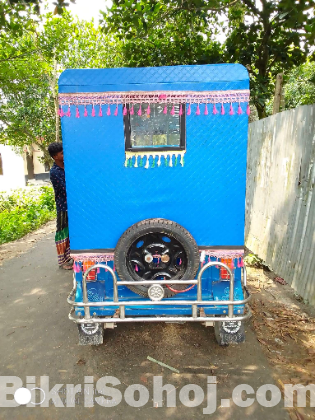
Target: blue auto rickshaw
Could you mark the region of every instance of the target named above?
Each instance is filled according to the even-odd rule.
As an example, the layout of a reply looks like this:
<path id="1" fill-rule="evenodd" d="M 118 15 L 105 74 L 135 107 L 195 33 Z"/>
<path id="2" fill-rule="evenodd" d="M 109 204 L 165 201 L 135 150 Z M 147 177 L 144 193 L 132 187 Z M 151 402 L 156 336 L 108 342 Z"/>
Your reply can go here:
<path id="1" fill-rule="evenodd" d="M 249 103 L 249 77 L 246 69 L 240 64 L 221 64 L 143 68 L 81 69 L 65 70 L 59 78 L 59 113 L 61 121 L 65 165 L 71 253 L 74 260 L 73 288 L 68 298 L 71 309 L 69 318 L 78 325 L 80 344 L 102 344 L 105 329 L 113 328 L 122 322 L 202 322 L 206 326 L 214 326 L 218 344 L 241 343 L 245 338 L 244 321 L 251 315 L 247 303 L 250 298 L 246 285 L 246 270 L 244 266 L 244 237 L 246 162 Z"/>

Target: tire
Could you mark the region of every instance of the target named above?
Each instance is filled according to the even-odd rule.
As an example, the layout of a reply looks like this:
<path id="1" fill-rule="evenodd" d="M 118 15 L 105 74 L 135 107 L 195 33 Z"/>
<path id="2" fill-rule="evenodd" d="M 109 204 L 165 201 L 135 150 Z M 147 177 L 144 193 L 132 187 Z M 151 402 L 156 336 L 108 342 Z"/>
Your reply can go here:
<path id="1" fill-rule="evenodd" d="M 175 272 L 171 277 L 167 272 L 166 274 L 170 279 L 169 286 L 171 286 L 171 279 L 184 279 L 182 280 L 194 279 L 199 267 L 199 252 L 197 244 L 191 234 L 184 228 L 180 225 L 172 221 L 165 219 L 158 218 L 154 219 L 147 219 L 133 225 L 127 230 L 123 234 L 120 238 L 115 249 L 115 254 L 114 259 L 117 272 L 120 279 L 125 280 L 134 280 L 135 282 L 146 279 L 157 278 L 160 272 L 156 269 L 155 276 L 150 276 L 147 271 L 143 277 L 136 272 L 131 268 L 130 258 L 130 252 L 136 241 L 144 237 L 153 237 L 156 235 L 163 238 L 168 238 L 169 242 L 182 249 L 183 255 L 185 255 L 185 263 Z M 147 297 L 149 286 L 138 286 L 128 286 L 129 289 L 142 296 Z M 165 297 L 170 297 L 178 293 L 173 291 L 164 286 Z M 173 288 L 177 290 L 185 290 L 189 285 L 174 285 Z M 143 259 L 139 263 L 145 272 L 146 263 Z M 169 265 L 172 265 L 176 255 L 170 255 L 170 260 Z M 156 245 L 150 244 L 151 248 Z M 166 266 L 162 261 L 160 264 Z M 167 248 L 167 241 L 164 246 Z M 178 267 L 175 262 L 176 270 Z M 142 252 L 140 248 L 139 253 Z"/>
<path id="2" fill-rule="evenodd" d="M 88 323 L 84 324 L 77 324 L 78 328 L 79 338 L 79 345 L 98 345 L 103 344 L 104 329 L 104 325 L 101 323 Z"/>
<path id="3" fill-rule="evenodd" d="M 227 346 L 230 344 L 237 344 L 241 343 L 245 341 L 245 327 L 243 321 L 215 321 L 214 326 L 215 336 L 217 341 L 220 346 Z"/>

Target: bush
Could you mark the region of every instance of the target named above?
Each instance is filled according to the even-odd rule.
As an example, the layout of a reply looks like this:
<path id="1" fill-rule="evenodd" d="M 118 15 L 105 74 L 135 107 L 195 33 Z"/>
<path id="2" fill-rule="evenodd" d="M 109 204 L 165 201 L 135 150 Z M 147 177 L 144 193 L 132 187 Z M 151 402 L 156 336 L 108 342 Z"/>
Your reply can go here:
<path id="1" fill-rule="evenodd" d="M 34 187 L 17 190 L 9 194 L 5 193 L 0 193 L 0 244 L 15 240 L 38 228 L 43 224 L 50 220 L 54 219 L 56 215 L 55 207 L 54 192 L 52 187 L 46 186 Z"/>

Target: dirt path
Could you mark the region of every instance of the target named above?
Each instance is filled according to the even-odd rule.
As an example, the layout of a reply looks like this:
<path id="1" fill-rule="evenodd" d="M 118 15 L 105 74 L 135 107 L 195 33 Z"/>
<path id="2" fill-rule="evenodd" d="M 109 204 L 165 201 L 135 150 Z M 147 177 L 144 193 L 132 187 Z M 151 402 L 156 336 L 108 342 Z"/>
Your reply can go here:
<path id="1" fill-rule="evenodd" d="M 315 382 L 315 309 L 304 303 L 302 299 L 280 278 L 268 270 L 248 268 L 250 290 L 253 295 L 251 306 L 253 313 L 252 325 L 263 350 L 273 368 L 273 377 L 279 387 L 283 392 L 284 384 L 301 384 L 305 386 Z M 315 418 L 315 408 L 295 408 L 289 411 L 292 420 L 302 420 L 306 418 Z M 311 398 L 307 397 L 307 403 L 309 403 Z"/>
<path id="2" fill-rule="evenodd" d="M 309 313 L 303 316 L 303 303 L 296 303 L 285 294 L 290 303 L 282 310 L 276 293 L 283 295 L 283 286 L 277 284 L 260 270 L 250 270 L 249 286 L 254 294 L 253 308 L 254 318 L 247 326 L 247 340 L 244 344 L 223 348 L 216 345 L 213 329 L 197 324 L 121 324 L 112 331 L 106 331 L 104 345 L 96 347 L 78 346 L 76 326 L 68 320 L 68 308 L 66 301 L 72 282 L 72 274 L 57 268 L 54 240 L 54 222 L 45 226 L 46 231 L 34 233 L 14 243 L 14 248 L 8 250 L 8 259 L 0 268 L 0 335 L 0 376 L 15 376 L 21 378 L 24 387 L 27 379 L 34 379 L 35 386 L 40 386 L 40 376 L 49 375 L 50 390 L 55 384 L 64 384 L 57 393 L 62 404 L 66 405 L 66 384 L 81 384 L 82 388 L 75 398 L 75 407 L 57 408 L 51 402 L 49 408 L 21 406 L 14 408 L 0 406 L 0 419 L 70 419 L 87 418 L 132 419 L 137 418 L 158 420 L 166 418 L 185 420 L 210 416 L 203 411 L 207 405 L 207 377 L 216 377 L 217 407 L 211 419 L 236 420 L 248 417 L 254 420 L 276 419 L 299 419 L 314 418 L 312 410 L 291 410 L 289 414 L 283 407 L 283 401 L 273 407 L 264 407 L 256 401 L 248 407 L 238 407 L 231 398 L 236 385 L 247 384 L 256 391 L 264 384 L 275 384 L 281 389 L 283 383 L 308 383 L 314 373 L 312 346 L 312 326 L 314 321 Z M 96 403 L 91 407 L 86 407 L 87 393 L 84 387 L 84 381 L 86 376 L 93 377 L 94 385 L 99 378 L 112 375 L 121 382 L 116 387 L 123 395 L 128 386 L 139 383 L 149 390 L 149 401 L 142 407 L 130 407 L 124 399 L 114 407 L 103 407 Z M 176 407 L 166 407 L 166 394 L 163 398 L 163 407 L 157 408 L 153 400 L 153 376 L 161 376 L 164 384 L 173 385 L 176 396 Z M 204 393 L 204 398 L 197 407 L 185 407 L 179 399 L 180 391 L 188 384 L 198 385 Z M 147 360 L 148 355 L 177 369 L 181 373 L 175 373 Z M 296 314 L 289 324 L 290 330 L 284 324 L 297 310 L 300 318 Z M 21 247 L 15 245 L 21 241 Z M 14 251 L 17 258 L 13 258 Z M 283 341 L 283 345 L 277 339 Z"/>
<path id="3" fill-rule="evenodd" d="M 14 241 L 0 245 L 0 265 L 2 265 L 4 261 L 7 261 L 13 258 L 17 257 L 31 249 L 39 240 L 43 239 L 46 235 L 55 231 L 56 222 L 54 220 L 47 223 L 37 230 L 28 234 L 25 236 L 15 241 Z"/>

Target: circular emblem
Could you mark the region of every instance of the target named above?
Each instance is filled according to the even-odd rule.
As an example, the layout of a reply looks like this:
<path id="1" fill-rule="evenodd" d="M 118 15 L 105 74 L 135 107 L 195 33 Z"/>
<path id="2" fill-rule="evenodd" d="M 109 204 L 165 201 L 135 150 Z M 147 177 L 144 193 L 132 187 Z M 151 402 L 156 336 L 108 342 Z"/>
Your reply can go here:
<path id="1" fill-rule="evenodd" d="M 153 301 L 160 301 L 164 296 L 164 290 L 162 286 L 158 284 L 157 284 L 150 286 L 150 288 L 148 290 L 148 294 L 149 298 Z"/>
<path id="2" fill-rule="evenodd" d="M 234 333 L 238 332 L 241 326 L 241 321 L 223 321 L 222 324 L 223 329 L 225 332 L 234 334 Z"/>
<path id="3" fill-rule="evenodd" d="M 83 323 L 85 324 L 81 324 L 81 328 L 84 333 L 88 335 L 92 335 L 96 333 L 97 332 L 99 328 L 99 324 L 91 323 Z"/>

